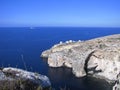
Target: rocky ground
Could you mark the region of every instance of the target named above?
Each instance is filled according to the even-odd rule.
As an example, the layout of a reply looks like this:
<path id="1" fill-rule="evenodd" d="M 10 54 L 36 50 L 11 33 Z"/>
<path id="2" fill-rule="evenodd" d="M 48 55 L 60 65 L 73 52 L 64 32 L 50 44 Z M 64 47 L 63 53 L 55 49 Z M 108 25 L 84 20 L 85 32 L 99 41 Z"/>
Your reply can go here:
<path id="1" fill-rule="evenodd" d="M 84 41 L 77 41 L 75 42 L 71 41 L 71 40 L 64 43 L 62 43 L 55 45 L 50 49 L 45 51 L 41 54 L 41 57 L 46 58 L 48 58 L 48 63 L 50 67 L 57 67 L 66 66 L 72 68 L 73 73 L 78 77 L 82 77 L 87 75 L 91 75 L 95 77 L 104 79 L 108 81 L 117 81 L 118 79 L 117 77 L 120 72 L 120 34 L 116 34 L 118 35 L 112 35 L 98 38 L 90 40 Z M 119 89 L 115 89 L 113 90 L 117 90 Z"/>
<path id="2" fill-rule="evenodd" d="M 6 68 L 0 68 L 0 90 L 50 90 L 51 83 L 50 82 L 48 78 L 49 77 L 47 77 L 43 75 L 41 75 L 37 73 L 30 72 L 20 69 L 8 67 Z"/>

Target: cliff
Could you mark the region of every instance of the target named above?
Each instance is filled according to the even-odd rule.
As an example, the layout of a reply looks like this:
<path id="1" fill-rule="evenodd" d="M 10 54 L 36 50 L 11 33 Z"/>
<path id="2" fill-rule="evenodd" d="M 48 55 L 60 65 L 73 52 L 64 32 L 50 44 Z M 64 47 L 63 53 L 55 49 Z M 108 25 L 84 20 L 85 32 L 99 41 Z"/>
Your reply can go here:
<path id="1" fill-rule="evenodd" d="M 117 76 L 117 79 L 114 86 L 113 85 L 113 90 L 120 90 L 120 72 Z"/>
<path id="2" fill-rule="evenodd" d="M 117 79 L 117 75 L 119 74 L 120 70 L 120 34 L 115 34 L 117 35 L 113 35 L 97 38 L 91 40 L 83 41 L 76 41 L 76 42 L 71 41 L 71 40 L 64 43 L 62 43 L 55 45 L 51 48 L 48 50 L 44 51 L 41 55 L 41 57 L 46 58 L 48 58 L 48 65 L 51 67 L 58 67 L 65 66 L 71 68 L 72 68 L 73 73 L 78 77 L 82 77 L 87 75 L 91 75 L 95 77 L 102 78 L 103 78 L 110 81 L 116 81 Z"/>

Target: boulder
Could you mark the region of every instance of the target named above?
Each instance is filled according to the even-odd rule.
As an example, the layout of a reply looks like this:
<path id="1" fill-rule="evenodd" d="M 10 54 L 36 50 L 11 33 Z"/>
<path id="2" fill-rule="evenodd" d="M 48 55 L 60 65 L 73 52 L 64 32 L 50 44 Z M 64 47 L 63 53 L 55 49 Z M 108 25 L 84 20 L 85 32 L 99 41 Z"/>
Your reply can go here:
<path id="1" fill-rule="evenodd" d="M 30 72 L 20 69 L 9 67 L 5 68 L 1 68 L 0 71 L 0 90 L 42 90 L 46 89 L 49 90 L 50 88 L 51 84 L 47 76 L 42 75 L 37 73 Z"/>

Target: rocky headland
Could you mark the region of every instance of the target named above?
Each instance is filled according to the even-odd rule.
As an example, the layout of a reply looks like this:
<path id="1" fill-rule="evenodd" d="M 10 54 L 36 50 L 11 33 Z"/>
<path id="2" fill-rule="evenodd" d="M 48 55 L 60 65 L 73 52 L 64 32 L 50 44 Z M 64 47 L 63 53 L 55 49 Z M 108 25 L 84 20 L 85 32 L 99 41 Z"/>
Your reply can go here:
<path id="1" fill-rule="evenodd" d="M 120 72 L 120 34 L 115 34 L 117 35 L 113 35 L 102 37 L 97 38 L 85 41 L 72 41 L 72 40 L 65 42 L 66 43 L 60 42 L 60 43 L 55 45 L 51 48 L 48 50 L 44 51 L 41 55 L 41 57 L 49 59 L 48 60 L 48 65 L 51 67 L 60 67 L 65 66 L 71 68 L 74 75 L 78 77 L 82 77 L 87 75 L 91 75 L 91 76 L 104 79 L 111 82 L 118 81 L 118 76 Z M 113 90 L 117 90 L 119 89 L 115 89 Z"/>
<path id="2" fill-rule="evenodd" d="M 30 72 L 20 69 L 9 67 L 5 68 L 0 68 L 0 90 L 50 90 L 51 84 L 47 76 L 42 75 L 37 73 Z"/>

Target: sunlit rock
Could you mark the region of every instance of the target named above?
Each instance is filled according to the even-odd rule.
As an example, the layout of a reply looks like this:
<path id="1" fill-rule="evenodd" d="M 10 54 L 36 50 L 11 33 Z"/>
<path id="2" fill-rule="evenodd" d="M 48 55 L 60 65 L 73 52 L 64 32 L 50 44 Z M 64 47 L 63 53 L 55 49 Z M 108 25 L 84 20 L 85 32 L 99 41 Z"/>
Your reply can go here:
<path id="1" fill-rule="evenodd" d="M 49 81 L 48 77 L 45 76 L 37 73 L 30 72 L 20 69 L 8 67 L 9 68 L 1 68 L 0 71 L 0 90 L 42 90 L 46 88 L 47 88 L 49 89 L 51 85 L 50 81 Z"/>

